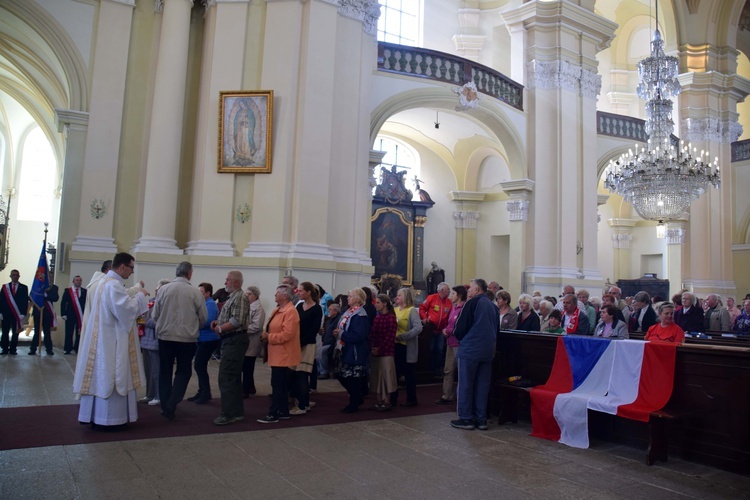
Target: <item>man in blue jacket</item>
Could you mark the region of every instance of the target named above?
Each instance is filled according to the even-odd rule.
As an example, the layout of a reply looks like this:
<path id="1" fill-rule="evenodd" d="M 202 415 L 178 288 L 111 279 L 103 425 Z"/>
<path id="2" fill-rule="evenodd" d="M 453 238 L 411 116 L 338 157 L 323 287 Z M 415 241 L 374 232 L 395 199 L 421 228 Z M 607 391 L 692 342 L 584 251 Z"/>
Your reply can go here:
<path id="1" fill-rule="evenodd" d="M 487 431 L 487 406 L 496 341 L 499 324 L 499 316 L 496 306 L 486 297 L 487 283 L 482 279 L 473 279 L 468 290 L 469 299 L 464 306 L 456 322 L 454 335 L 460 344 L 456 354 L 458 362 L 458 388 L 457 405 L 458 419 L 451 421 L 451 426 L 461 429 L 471 430 L 475 428 Z"/>

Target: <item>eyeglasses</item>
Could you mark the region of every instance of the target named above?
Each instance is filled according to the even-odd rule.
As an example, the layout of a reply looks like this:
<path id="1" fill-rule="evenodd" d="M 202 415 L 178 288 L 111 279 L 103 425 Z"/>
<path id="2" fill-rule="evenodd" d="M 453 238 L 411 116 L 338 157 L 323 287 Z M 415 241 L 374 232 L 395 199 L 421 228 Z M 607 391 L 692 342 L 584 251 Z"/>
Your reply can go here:
<path id="1" fill-rule="evenodd" d="M 130 268 L 133 272 L 134 270 L 134 266 L 130 265 L 127 265 L 126 263 L 126 267 Z"/>

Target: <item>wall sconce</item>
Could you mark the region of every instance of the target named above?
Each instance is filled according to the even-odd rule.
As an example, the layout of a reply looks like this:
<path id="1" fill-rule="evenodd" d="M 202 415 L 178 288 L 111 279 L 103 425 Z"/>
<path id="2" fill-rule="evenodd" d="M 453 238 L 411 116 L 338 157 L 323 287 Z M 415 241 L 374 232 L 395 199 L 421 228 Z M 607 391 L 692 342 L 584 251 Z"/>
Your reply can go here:
<path id="1" fill-rule="evenodd" d="M 236 209 L 236 220 L 242 224 L 246 223 L 249 219 L 251 214 L 251 210 L 247 203 L 243 203 L 245 204 L 238 205 Z"/>

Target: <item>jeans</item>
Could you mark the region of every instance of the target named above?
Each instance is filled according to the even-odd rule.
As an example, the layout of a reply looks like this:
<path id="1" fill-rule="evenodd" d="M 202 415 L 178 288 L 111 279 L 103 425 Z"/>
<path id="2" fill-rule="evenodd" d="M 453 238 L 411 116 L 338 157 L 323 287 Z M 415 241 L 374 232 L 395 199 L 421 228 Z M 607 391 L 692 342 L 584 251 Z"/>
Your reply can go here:
<path id="1" fill-rule="evenodd" d="M 491 379 L 492 365 L 492 360 L 484 361 L 480 361 L 458 358 L 458 389 L 457 412 L 460 419 L 480 421 L 486 421 L 487 417 L 487 405 Z"/>
<path id="2" fill-rule="evenodd" d="M 197 342 L 178 342 L 159 339 L 159 356 L 160 360 L 159 391 L 162 411 L 166 414 L 174 413 L 176 407 L 183 398 L 192 374 L 192 362 L 197 346 Z M 176 361 L 176 367 L 173 381 L 173 369 Z"/>
<path id="3" fill-rule="evenodd" d="M 144 363 L 144 369 L 146 377 L 146 397 L 151 400 L 154 399 L 160 399 L 159 394 L 159 382 L 160 364 L 159 351 L 155 350 L 141 349 Z"/>
<path id="4" fill-rule="evenodd" d="M 431 363 L 431 368 L 434 375 L 442 374 L 445 361 L 445 345 L 446 343 L 445 336 L 434 329 L 431 334 L 430 341 Z"/>
<path id="5" fill-rule="evenodd" d="M 243 363 L 249 342 L 247 335 L 237 335 L 222 341 L 222 355 L 220 363 L 218 379 L 219 388 L 221 393 L 221 415 L 228 418 L 232 418 L 244 415 L 244 409 L 241 376 Z"/>
<path id="6" fill-rule="evenodd" d="M 207 399 L 211 398 L 211 388 L 207 366 L 215 349 L 220 345 L 221 340 L 214 340 L 210 341 L 198 342 L 197 348 L 194 361 L 194 367 L 198 380 L 199 387 L 198 391 L 199 399 Z"/>

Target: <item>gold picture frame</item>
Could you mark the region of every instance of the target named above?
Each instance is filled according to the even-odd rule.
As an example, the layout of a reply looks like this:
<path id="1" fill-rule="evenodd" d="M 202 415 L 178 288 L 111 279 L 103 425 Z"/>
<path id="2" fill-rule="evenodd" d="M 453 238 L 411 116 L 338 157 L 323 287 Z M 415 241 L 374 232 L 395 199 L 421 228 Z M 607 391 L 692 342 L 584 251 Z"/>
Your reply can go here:
<path id="1" fill-rule="evenodd" d="M 273 90 L 261 90 L 257 91 L 220 91 L 219 108 L 218 173 L 271 173 L 272 169 Z"/>
<path id="2" fill-rule="evenodd" d="M 378 209 L 371 215 L 371 247 L 370 252 L 376 276 L 387 274 L 395 275 L 401 278 L 403 286 L 411 286 L 413 275 L 413 223 L 406 219 L 404 212 L 396 208 L 387 207 Z"/>

